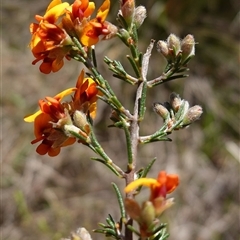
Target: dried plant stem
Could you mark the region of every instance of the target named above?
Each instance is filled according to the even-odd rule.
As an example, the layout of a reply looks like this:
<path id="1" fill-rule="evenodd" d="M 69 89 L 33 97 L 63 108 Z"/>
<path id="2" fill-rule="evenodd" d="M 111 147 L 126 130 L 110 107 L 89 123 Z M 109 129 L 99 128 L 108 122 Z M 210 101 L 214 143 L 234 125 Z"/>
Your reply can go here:
<path id="1" fill-rule="evenodd" d="M 146 52 L 143 57 L 142 64 L 141 73 L 141 77 L 142 81 L 139 83 L 138 88 L 136 94 L 135 103 L 133 113 L 133 117 L 130 124 L 130 128 L 131 150 L 131 154 L 132 152 L 131 160 L 128 165 L 128 172 L 126 175 L 126 184 L 128 184 L 133 181 L 134 181 L 134 177 L 137 159 L 137 149 L 139 142 L 139 121 L 143 119 L 139 119 L 140 114 L 140 110 L 145 107 L 146 94 L 144 92 L 147 80 L 147 76 L 149 61 L 154 44 L 155 40 L 151 40 L 151 42 Z M 132 198 L 132 193 L 130 193 L 125 197 L 129 198 Z"/>
<path id="2" fill-rule="evenodd" d="M 128 168 L 127 172 L 125 176 L 126 180 L 126 186 L 130 183 L 135 180 L 135 176 L 137 161 L 137 150 L 139 142 L 139 123 L 143 118 L 143 114 L 141 110 L 145 108 L 146 94 L 147 80 L 147 76 L 149 61 L 154 44 L 155 40 L 151 40 L 151 42 L 146 52 L 143 57 L 142 63 L 141 74 L 141 80 L 139 84 L 137 89 L 133 113 L 133 117 L 130 123 L 130 131 L 131 155 L 132 153 L 131 160 L 128 164 Z M 132 240 L 133 236 L 132 232 L 130 229 L 126 228 L 125 235 L 125 240 Z M 126 194 L 126 198 L 132 198 L 134 197 L 133 192 L 131 192 Z M 130 218 L 128 221 L 128 225 L 132 225 L 133 221 Z"/>

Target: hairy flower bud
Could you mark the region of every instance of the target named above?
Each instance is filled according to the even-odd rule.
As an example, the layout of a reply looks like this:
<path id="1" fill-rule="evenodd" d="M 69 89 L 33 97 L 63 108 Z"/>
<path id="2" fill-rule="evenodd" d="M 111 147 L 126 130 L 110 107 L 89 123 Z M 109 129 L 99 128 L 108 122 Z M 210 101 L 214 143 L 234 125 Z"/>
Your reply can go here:
<path id="1" fill-rule="evenodd" d="M 86 114 L 81 111 L 77 110 L 76 110 L 73 115 L 74 125 L 75 125 L 88 135 L 89 135 L 90 131 L 90 127 L 88 122 L 87 119 Z"/>
<path id="2" fill-rule="evenodd" d="M 168 48 L 172 50 L 173 50 L 175 56 L 177 56 L 177 55 L 179 52 L 181 47 L 181 43 L 179 38 L 175 35 L 174 34 L 170 34 L 168 38 L 167 39 Z"/>
<path id="3" fill-rule="evenodd" d="M 181 43 L 182 57 L 182 61 L 184 61 L 191 57 L 195 55 L 195 41 L 193 35 L 188 34 L 182 41 Z"/>
<path id="4" fill-rule="evenodd" d="M 163 104 L 156 102 L 157 103 L 153 103 L 153 110 L 160 116 L 165 120 L 169 118 L 170 114 L 168 110 Z"/>
<path id="5" fill-rule="evenodd" d="M 135 10 L 134 19 L 135 20 L 133 20 L 135 24 L 137 29 L 141 26 L 147 16 L 147 12 L 145 7 L 143 6 L 138 6 Z"/>
<path id="6" fill-rule="evenodd" d="M 157 42 L 157 51 L 161 53 L 164 57 L 168 59 L 169 55 L 169 51 L 167 42 L 160 40 Z"/>
<path id="7" fill-rule="evenodd" d="M 198 105 L 196 105 L 188 109 L 187 113 L 186 114 L 183 119 L 182 125 L 185 126 L 186 126 L 194 122 L 199 119 L 203 112 L 202 107 Z"/>
<path id="8" fill-rule="evenodd" d="M 122 0 L 121 3 L 121 9 L 122 15 L 129 27 L 132 23 L 135 11 L 135 0 Z"/>
<path id="9" fill-rule="evenodd" d="M 78 228 L 76 231 L 76 232 L 71 233 L 71 238 L 65 238 L 61 240 L 92 240 L 91 236 L 88 231 L 85 228 L 81 227 L 83 228 Z"/>
<path id="10" fill-rule="evenodd" d="M 73 115 L 74 124 L 78 127 L 82 129 L 84 128 L 84 126 L 88 124 L 86 116 L 87 115 L 82 112 L 77 110 L 76 110 Z"/>
<path id="11" fill-rule="evenodd" d="M 170 104 L 175 113 L 178 112 L 180 105 L 181 107 L 182 101 L 178 94 L 177 94 L 173 92 L 172 94 L 171 92 L 170 99 Z"/>

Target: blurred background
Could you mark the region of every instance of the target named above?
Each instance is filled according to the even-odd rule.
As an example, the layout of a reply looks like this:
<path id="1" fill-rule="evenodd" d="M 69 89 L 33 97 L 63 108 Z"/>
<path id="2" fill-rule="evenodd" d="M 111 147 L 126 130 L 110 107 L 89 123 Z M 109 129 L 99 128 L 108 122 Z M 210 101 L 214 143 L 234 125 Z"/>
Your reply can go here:
<path id="1" fill-rule="evenodd" d="M 184 0 L 180 1 L 174 0 L 161 1 L 157 0 L 136 0 L 136 5 L 143 5 L 147 8 L 148 16 L 139 32 L 140 40 L 140 50 L 145 52 L 151 38 L 165 40 L 171 32 L 182 38 L 189 33 L 194 34 L 196 41 L 196 56 L 190 61 L 190 77 L 170 82 L 149 90 L 149 97 L 147 101 L 147 116 L 142 124 L 141 134 L 146 135 L 152 133 L 161 126 L 162 120 L 152 112 L 152 103 L 167 101 L 171 92 L 175 91 L 192 105 L 200 104 L 205 111 L 201 119 L 185 130 L 177 131 L 171 135 L 173 142 L 161 142 L 139 147 L 138 168 L 145 166 L 156 156 L 157 160 L 148 177 L 156 177 L 160 169 L 179 174 L 181 182 L 179 188 L 170 196 L 175 198 L 175 205 L 164 213 L 162 219 L 169 223 L 170 240 L 180 239 L 187 240 L 237 240 L 240 234 L 239 185 L 240 168 L 239 149 L 239 117 L 240 103 L 239 60 L 240 17 L 238 0 L 206 0 L 196 1 Z M 39 156 L 35 151 L 36 146 L 29 143 L 33 140 L 33 125 L 24 122 L 22 117 L 37 110 L 37 100 L 46 96 L 52 96 L 66 88 L 74 86 L 82 66 L 74 61 L 66 62 L 64 68 L 57 73 L 48 75 L 41 74 L 36 66 L 32 66 L 33 57 L 28 47 L 30 38 L 29 24 L 34 21 L 34 14 L 43 15 L 49 1 L 6 0 L 1 3 L 1 71 L 2 83 L 1 110 L 2 115 L 1 154 L 2 159 L 1 172 L 1 240 L 57 240 L 68 235 L 82 225 L 89 230 L 97 228 L 99 222 L 104 222 L 109 212 L 117 222 L 120 215 L 111 182 L 115 182 L 122 190 L 125 181 L 117 178 L 102 165 L 91 160 L 93 153 L 82 145 L 74 145 L 62 150 L 58 157 Z M 105 55 L 116 60 L 121 60 L 127 69 L 129 64 L 125 57 L 128 52 L 124 45 L 116 38 L 99 44 L 96 48 L 100 68 L 103 75 L 109 82 L 127 108 L 132 109 L 135 87 L 127 85 L 112 77 L 102 60 Z M 106 127 L 112 123 L 109 119 L 110 109 L 104 103 L 99 103 L 98 114 L 95 124 L 96 134 L 108 154 L 119 165 L 125 169 L 126 159 L 124 136 L 120 130 Z M 149 79 L 159 76 L 165 65 L 164 59 L 154 49 L 150 64 Z M 118 1 L 112 0 L 111 15 L 107 18 L 114 23 L 119 5 Z M 148 196 L 147 188 L 139 197 L 140 201 Z M 105 239 L 104 236 L 92 233 L 93 239 Z M 97 7 L 103 2 L 96 0 Z"/>

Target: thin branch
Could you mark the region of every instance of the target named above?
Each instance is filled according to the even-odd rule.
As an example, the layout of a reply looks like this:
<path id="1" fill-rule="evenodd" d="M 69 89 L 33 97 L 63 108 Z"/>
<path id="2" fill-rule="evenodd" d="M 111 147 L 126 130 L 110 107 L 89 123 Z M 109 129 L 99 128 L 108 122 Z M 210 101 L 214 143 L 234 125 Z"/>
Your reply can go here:
<path id="1" fill-rule="evenodd" d="M 146 52 L 143 56 L 142 65 L 142 77 L 143 81 L 147 81 L 146 77 L 147 77 L 148 68 L 149 64 L 149 61 L 151 54 L 155 41 L 155 40 L 152 39 L 149 46 L 148 47 Z"/>

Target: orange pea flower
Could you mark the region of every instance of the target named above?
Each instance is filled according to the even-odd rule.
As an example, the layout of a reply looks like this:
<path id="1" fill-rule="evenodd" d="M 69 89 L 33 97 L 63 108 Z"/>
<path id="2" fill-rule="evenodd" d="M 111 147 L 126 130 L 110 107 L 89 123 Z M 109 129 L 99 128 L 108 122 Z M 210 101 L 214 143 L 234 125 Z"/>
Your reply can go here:
<path id="1" fill-rule="evenodd" d="M 73 4 L 68 9 L 66 15 L 63 19 L 63 25 L 69 35 L 74 35 L 78 37 L 80 41 L 84 46 L 88 46 L 95 45 L 99 40 L 99 35 L 106 35 L 110 34 L 109 26 L 112 25 L 105 21 L 109 11 L 110 7 L 110 0 L 105 0 L 98 10 L 95 18 L 90 21 L 90 17 L 95 9 L 95 4 L 86 0 L 75 0 Z"/>
<path id="2" fill-rule="evenodd" d="M 178 175 L 172 174 L 168 174 L 164 171 L 161 171 L 156 179 L 148 178 L 141 178 L 136 180 L 132 182 L 125 188 L 125 192 L 127 193 L 131 192 L 137 188 L 141 186 L 145 186 L 149 187 L 151 192 L 149 200 L 143 202 L 141 207 L 135 199 L 129 198 L 125 198 L 125 207 L 126 211 L 131 218 L 138 222 L 140 230 L 141 237 L 145 237 L 146 238 L 152 236 L 154 233 L 154 227 L 160 222 L 156 220 L 161 214 L 164 211 L 168 208 L 173 205 L 173 199 L 166 199 L 166 195 L 170 193 L 175 190 L 179 183 Z"/>
<path id="3" fill-rule="evenodd" d="M 63 65 L 63 58 L 66 57 L 70 49 L 71 49 L 72 41 L 64 29 L 62 29 L 60 25 L 57 25 L 59 18 L 64 15 L 69 4 L 65 2 L 63 3 L 59 0 L 53 0 L 49 5 L 44 16 L 35 15 L 35 17 L 38 23 L 32 23 L 30 26 L 30 30 L 32 37 L 30 43 L 30 47 L 33 54 L 36 59 L 31 63 L 35 64 L 42 60 L 40 67 L 40 71 L 46 74 L 50 73 L 51 71 L 55 72 L 59 70 Z"/>
<path id="4" fill-rule="evenodd" d="M 33 144 L 42 141 L 35 151 L 41 155 L 48 153 L 49 156 L 55 156 L 59 154 L 61 147 L 73 144 L 75 142 L 75 138 L 69 137 L 65 135 L 63 131 L 59 128 L 53 126 L 57 124 L 60 121 L 65 124 L 71 124 L 71 119 L 68 113 L 64 110 L 64 106 L 61 102 L 62 98 L 70 94 L 77 89 L 71 88 L 60 93 L 54 97 L 46 97 L 46 101 L 44 100 L 39 100 L 39 104 L 40 110 L 34 114 L 26 117 L 24 120 L 28 122 L 34 121 L 34 133 L 36 138 L 31 143 Z"/>
<path id="5" fill-rule="evenodd" d="M 151 192 L 150 201 L 152 201 L 157 198 L 161 196 L 161 197 L 166 198 L 166 194 L 168 194 L 175 190 L 179 183 L 179 180 L 178 175 L 174 174 L 168 174 L 164 171 L 161 171 L 158 176 L 157 179 L 149 178 L 141 178 L 136 180 L 132 182 L 125 188 L 125 192 L 127 193 L 141 186 L 146 186 L 150 188 Z"/>
<path id="6" fill-rule="evenodd" d="M 40 145 L 37 147 L 36 151 L 41 155 L 48 153 L 49 156 L 55 156 L 59 154 L 61 147 L 67 146 L 73 144 L 76 140 L 75 136 L 73 136 L 69 130 L 73 131 L 82 136 L 87 142 L 89 131 L 88 123 L 86 119 L 88 113 L 93 119 L 96 114 L 96 104 L 98 91 L 96 87 L 96 83 L 90 78 L 84 78 L 84 72 L 82 71 L 79 77 L 75 88 L 70 88 L 58 94 L 54 97 L 46 97 L 45 100 L 39 100 L 39 104 L 40 110 L 35 113 L 24 118 L 25 122 L 34 122 L 34 133 L 36 138 L 31 143 L 33 144 L 41 141 Z M 74 92 L 71 101 L 66 102 L 62 102 L 62 98 Z M 79 121 L 79 116 L 82 118 Z"/>
<path id="7" fill-rule="evenodd" d="M 108 14 L 110 7 L 110 0 L 105 0 L 98 10 L 96 17 L 93 19 L 87 24 L 86 24 L 81 33 L 80 37 L 80 41 L 81 41 L 83 45 L 88 46 L 95 45 L 99 40 L 99 36 L 102 35 L 106 35 L 110 34 L 108 27 L 109 24 L 105 20 Z"/>
<path id="8" fill-rule="evenodd" d="M 74 2 L 68 10 L 69 10 L 68 13 L 73 23 L 78 24 L 81 22 L 85 19 L 89 18 L 91 16 L 95 9 L 95 4 L 92 2 L 87 1 L 89 0 L 75 0 Z"/>
<path id="9" fill-rule="evenodd" d="M 132 182 L 125 188 L 125 192 L 128 193 L 141 186 L 145 186 L 149 187 L 151 192 L 150 195 L 149 201 L 154 205 L 155 209 L 156 215 L 160 215 L 165 209 L 169 207 L 173 203 L 170 201 L 166 200 L 166 195 L 170 193 L 175 190 L 179 183 L 179 180 L 178 175 L 174 174 L 168 174 L 164 171 L 161 171 L 158 175 L 157 179 L 149 178 L 141 178 L 136 180 Z"/>
<path id="10" fill-rule="evenodd" d="M 94 119 L 96 115 L 97 105 L 97 95 L 100 94 L 97 88 L 96 89 L 97 85 L 89 76 L 88 78 L 84 78 L 84 71 L 82 71 L 79 76 L 78 79 L 76 86 L 77 89 L 73 97 L 72 106 L 73 109 L 82 111 L 87 114 L 88 112 L 90 116 L 90 117 Z"/>

